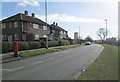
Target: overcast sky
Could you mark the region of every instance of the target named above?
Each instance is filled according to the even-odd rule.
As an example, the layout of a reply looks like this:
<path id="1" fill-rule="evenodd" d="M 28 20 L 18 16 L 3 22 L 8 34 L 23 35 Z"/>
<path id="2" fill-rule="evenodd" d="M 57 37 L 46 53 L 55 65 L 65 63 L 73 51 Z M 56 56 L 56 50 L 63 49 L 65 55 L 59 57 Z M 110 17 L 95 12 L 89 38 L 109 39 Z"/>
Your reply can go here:
<path id="1" fill-rule="evenodd" d="M 68 31 L 68 35 L 72 38 L 74 38 L 74 32 L 78 32 L 80 26 L 80 37 L 84 38 L 89 35 L 90 36 L 94 39 L 99 39 L 99 38 L 96 34 L 97 30 L 100 28 L 105 28 L 105 21 L 103 20 L 107 19 L 108 21 L 109 38 L 110 37 L 117 37 L 118 35 L 118 5 L 117 1 L 119 0 L 113 0 L 98 2 L 94 2 L 94 0 L 91 0 L 93 2 L 89 2 L 91 1 L 89 0 L 84 0 L 87 2 L 77 1 L 72 2 L 63 0 L 59 2 L 52 2 L 52 1 L 47 2 L 48 10 L 48 23 L 50 24 L 53 22 L 57 22 L 59 26 L 60 26 L 66 30 Z M 29 13 L 30 16 L 32 14 L 30 13 L 35 13 L 36 15 L 35 14 L 36 17 L 42 19 L 44 22 L 45 17 L 44 4 L 43 0 L 21 0 L 16 2 L 16 0 L 4 0 L 2 3 L 2 18 L 0 19 L 4 18 L 9 17 L 18 13 L 23 13 L 26 9 Z M 62 2 L 63 1 L 65 2 Z"/>

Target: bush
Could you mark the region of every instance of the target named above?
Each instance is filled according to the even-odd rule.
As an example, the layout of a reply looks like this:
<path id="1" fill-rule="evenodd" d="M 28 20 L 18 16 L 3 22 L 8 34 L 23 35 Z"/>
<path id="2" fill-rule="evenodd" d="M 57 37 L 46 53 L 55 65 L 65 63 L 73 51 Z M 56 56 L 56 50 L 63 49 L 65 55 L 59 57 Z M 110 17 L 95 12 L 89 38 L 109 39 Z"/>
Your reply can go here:
<path id="1" fill-rule="evenodd" d="M 3 53 L 12 52 L 13 50 L 13 43 L 11 42 L 2 42 L 2 51 Z"/>
<path id="2" fill-rule="evenodd" d="M 58 41 L 48 41 L 48 45 L 49 47 L 58 46 Z"/>
<path id="3" fill-rule="evenodd" d="M 59 45 L 62 46 L 66 45 L 70 45 L 70 41 L 66 40 L 61 40 L 60 42 L 59 40 Z"/>
<path id="4" fill-rule="evenodd" d="M 19 48 L 20 51 L 24 50 L 28 50 L 29 48 L 29 46 L 28 42 L 18 42 Z"/>
<path id="5" fill-rule="evenodd" d="M 41 43 L 39 42 L 29 42 L 29 49 L 37 49 L 41 47 Z"/>

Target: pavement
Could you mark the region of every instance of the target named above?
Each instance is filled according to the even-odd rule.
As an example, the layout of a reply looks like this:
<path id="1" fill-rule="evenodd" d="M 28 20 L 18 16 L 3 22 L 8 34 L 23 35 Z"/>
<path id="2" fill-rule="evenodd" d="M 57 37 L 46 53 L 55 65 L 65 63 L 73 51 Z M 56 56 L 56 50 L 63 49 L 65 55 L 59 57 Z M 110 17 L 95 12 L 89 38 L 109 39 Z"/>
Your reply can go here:
<path id="1" fill-rule="evenodd" d="M 100 54 L 102 51 L 104 47 L 101 45 L 96 44 L 92 44 L 92 45 L 78 47 L 65 50 L 56 52 L 50 53 L 44 55 L 40 55 L 24 59 L 12 62 L 7 63 L 3 63 L 2 65 L 2 69 L 1 68 L 0 70 L 2 70 L 2 78 L 4 80 L 72 80 L 77 78 L 81 73 L 85 71 L 87 67 L 93 63 Z"/>
<path id="2" fill-rule="evenodd" d="M 14 52 L 9 52 L 11 53 L 6 53 L 0 54 L 1 59 L 2 57 L 2 61 L 0 61 L 0 63 L 6 63 L 18 60 L 22 59 L 24 58 L 17 56 L 19 57 L 14 57 Z M 33 49 L 31 50 L 19 51 L 18 54 L 22 52 L 28 51 L 39 50 L 41 50 L 39 49 Z M 46 48 L 41 48 L 41 49 L 45 49 Z M 53 48 L 55 47 L 51 47 L 49 48 Z"/>

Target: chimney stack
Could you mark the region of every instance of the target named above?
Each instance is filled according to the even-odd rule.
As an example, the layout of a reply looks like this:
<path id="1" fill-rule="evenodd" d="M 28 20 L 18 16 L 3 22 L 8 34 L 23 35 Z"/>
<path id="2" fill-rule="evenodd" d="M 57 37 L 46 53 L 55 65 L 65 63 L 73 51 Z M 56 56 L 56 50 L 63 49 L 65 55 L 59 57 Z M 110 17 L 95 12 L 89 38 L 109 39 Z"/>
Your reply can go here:
<path id="1" fill-rule="evenodd" d="M 55 25 L 55 22 L 53 22 L 53 25 Z"/>
<path id="2" fill-rule="evenodd" d="M 35 17 L 35 13 L 32 13 L 32 17 Z"/>
<path id="3" fill-rule="evenodd" d="M 24 13 L 27 17 L 28 14 L 28 11 L 26 10 L 25 9 Z"/>
<path id="4" fill-rule="evenodd" d="M 56 23 L 56 26 L 58 26 L 58 23 Z"/>

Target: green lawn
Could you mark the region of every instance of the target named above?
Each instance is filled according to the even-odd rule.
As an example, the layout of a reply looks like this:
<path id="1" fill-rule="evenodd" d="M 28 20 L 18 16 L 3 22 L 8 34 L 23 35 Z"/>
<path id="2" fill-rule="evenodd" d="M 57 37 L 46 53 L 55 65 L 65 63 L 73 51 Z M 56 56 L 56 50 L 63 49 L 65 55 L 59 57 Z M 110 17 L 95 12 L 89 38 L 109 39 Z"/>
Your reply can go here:
<path id="1" fill-rule="evenodd" d="M 85 72 L 79 76 L 78 80 L 118 80 L 118 47 L 116 46 L 107 45 L 107 47 L 106 45 L 103 51 L 93 64 L 89 66 Z"/>
<path id="2" fill-rule="evenodd" d="M 30 51 L 21 52 L 19 55 L 22 57 L 29 57 L 33 56 L 38 55 L 49 53 L 57 51 L 64 50 L 71 48 L 77 47 L 81 45 L 79 44 L 74 44 L 74 45 L 60 46 L 52 48 L 47 49 L 43 49 Z"/>

